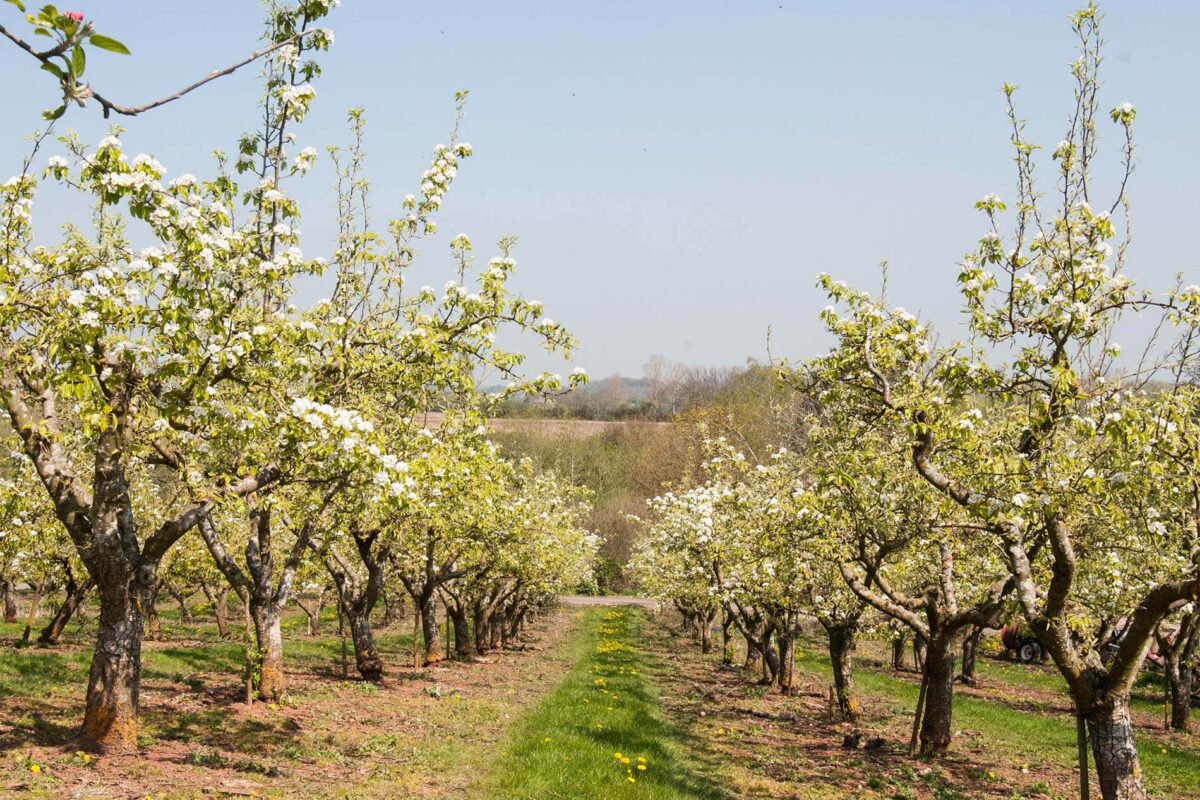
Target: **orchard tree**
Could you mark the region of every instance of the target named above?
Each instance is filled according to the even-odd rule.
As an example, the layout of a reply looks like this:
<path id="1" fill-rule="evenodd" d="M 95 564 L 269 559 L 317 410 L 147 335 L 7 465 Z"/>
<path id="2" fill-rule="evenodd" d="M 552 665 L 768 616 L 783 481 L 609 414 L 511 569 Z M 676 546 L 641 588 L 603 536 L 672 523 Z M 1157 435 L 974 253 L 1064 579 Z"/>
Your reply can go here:
<path id="1" fill-rule="evenodd" d="M 1113 333 L 1124 313 L 1160 310 L 1190 336 L 1200 310 L 1200 288 L 1193 286 L 1158 295 L 1137 291 L 1124 272 L 1129 228 L 1115 249 L 1116 213 L 1127 210 L 1126 189 L 1133 166 L 1133 106 L 1117 104 L 1108 115 L 1124 138 L 1122 175 L 1113 200 L 1102 206 L 1092 168 L 1097 155 L 1100 46 L 1098 10 L 1092 5 L 1072 16 L 1081 54 L 1071 68 L 1078 87 L 1067 137 L 1052 150 L 1056 186 L 1046 193 L 1035 182 L 1033 145 L 1013 107 L 1015 87 L 1005 85 L 1018 173 L 1017 199 L 1012 215 L 993 194 L 976 204 L 988 219 L 988 233 L 964 260 L 959 279 L 972 338 L 967 343 L 934 349 L 927 330 L 907 313 L 823 275 L 820 283 L 843 309 L 828 308 L 824 315 L 840 346 L 820 367 L 831 379 L 827 402 L 907 430 L 911 468 L 1002 553 L 1020 612 L 1069 685 L 1083 732 L 1090 737 L 1101 793 L 1106 799 L 1146 797 L 1129 711 L 1129 693 L 1156 628 L 1166 616 L 1200 595 L 1195 552 L 1153 583 L 1124 614 L 1130 618 L 1117 652 L 1105 664 L 1093 649 L 1074 640 L 1070 623 L 1090 553 L 1122 550 L 1147 527 L 1128 525 L 1116 504 L 1122 476 L 1164 463 L 1162 454 L 1135 445 L 1141 429 L 1125 416 L 1133 393 L 1170 363 L 1145 362 L 1123 371 Z M 1193 532 L 1168 526 L 1165 536 L 1192 538 Z M 1173 553 L 1189 549 L 1159 540 Z"/>
<path id="2" fill-rule="evenodd" d="M 924 647 L 922 681 L 914 727 L 918 731 L 921 755 L 942 756 L 951 744 L 955 662 L 964 634 L 970 629 L 997 625 L 1011 582 L 997 552 L 980 545 L 973 526 L 958 519 L 958 511 L 923 484 L 903 461 L 903 437 L 867 430 L 856 430 L 852 420 L 837 420 L 826 429 L 813 432 L 813 456 L 822 466 L 827 528 L 838 541 L 840 571 L 847 585 L 863 602 L 909 628 Z"/>
<path id="3" fill-rule="evenodd" d="M 254 465 L 242 474 L 188 475 L 191 493 L 158 519 L 134 506 L 129 474 L 136 464 L 158 457 L 158 440 L 183 449 L 213 433 L 209 423 L 223 414 L 236 418 L 245 410 L 222 405 L 223 389 L 230 384 L 249 385 L 270 375 L 257 364 L 273 355 L 274 329 L 287 323 L 279 314 L 293 278 L 320 269 L 292 248 L 296 233 L 275 209 L 256 203 L 245 221 L 234 219 L 241 198 L 235 182 L 224 172 L 204 183 L 187 174 L 164 184 L 165 170 L 152 156 L 127 157 L 115 132 L 90 149 L 71 135 L 62 138 L 68 157 L 52 156 L 43 176 L 91 198 L 97 205 L 92 236 L 70 227 L 57 244 L 36 241 L 30 212 L 38 184 L 31 155 L 20 174 L 3 185 L 0 195 L 0 391 L 9 419 L 60 521 L 97 586 L 101 609 L 82 734 L 85 743 L 126 749 L 136 746 L 143 615 L 165 553 L 224 498 L 247 496 L 274 484 L 278 472 L 270 465 Z M 296 121 L 306 111 L 314 92 L 304 80 L 315 75 L 315 65 L 299 67 L 300 83 L 275 83 L 270 71 L 264 103 L 269 115 Z M 310 0 L 294 8 L 272 7 L 269 36 L 290 39 L 328 12 L 329 2 Z M 63 442 L 74 434 L 86 442 L 86 457 L 73 464 Z M 330 36 L 316 33 L 294 44 L 297 51 L 328 47 Z M 127 222 L 135 219 L 154 244 L 138 248 L 128 231 Z M 288 247 L 287 257 L 277 257 L 280 244 Z"/>

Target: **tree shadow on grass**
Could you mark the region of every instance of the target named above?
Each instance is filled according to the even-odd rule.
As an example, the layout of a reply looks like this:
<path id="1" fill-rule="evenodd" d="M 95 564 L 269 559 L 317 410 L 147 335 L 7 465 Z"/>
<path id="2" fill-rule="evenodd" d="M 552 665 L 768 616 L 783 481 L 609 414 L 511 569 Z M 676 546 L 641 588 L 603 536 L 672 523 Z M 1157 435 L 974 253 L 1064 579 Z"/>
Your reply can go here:
<path id="1" fill-rule="evenodd" d="M 34 711 L 19 719 L 10 722 L 11 728 L 0 735 L 0 753 L 6 753 L 33 744 L 46 747 L 68 747 L 74 744 L 79 732 L 79 725 L 74 722 L 67 724 L 52 721 L 40 711 Z"/>

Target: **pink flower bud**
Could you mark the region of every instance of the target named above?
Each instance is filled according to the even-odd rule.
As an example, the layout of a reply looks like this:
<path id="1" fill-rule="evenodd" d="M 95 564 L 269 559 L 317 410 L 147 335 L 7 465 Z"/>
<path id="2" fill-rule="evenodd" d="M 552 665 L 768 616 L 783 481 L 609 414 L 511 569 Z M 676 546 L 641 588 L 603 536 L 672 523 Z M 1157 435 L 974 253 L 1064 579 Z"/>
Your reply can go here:
<path id="1" fill-rule="evenodd" d="M 73 22 L 80 23 L 84 21 L 85 17 L 84 13 L 79 11 L 69 11 L 64 13 L 65 17 Z"/>

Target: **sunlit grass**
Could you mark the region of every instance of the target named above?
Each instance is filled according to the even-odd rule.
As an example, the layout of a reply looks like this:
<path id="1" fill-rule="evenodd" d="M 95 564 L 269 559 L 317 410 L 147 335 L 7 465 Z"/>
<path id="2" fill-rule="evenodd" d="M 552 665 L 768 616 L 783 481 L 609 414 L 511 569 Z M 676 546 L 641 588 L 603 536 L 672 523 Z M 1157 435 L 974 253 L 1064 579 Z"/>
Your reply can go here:
<path id="1" fill-rule="evenodd" d="M 985 745 L 990 753 L 1014 766 L 1027 766 L 1033 774 L 1038 764 L 1051 763 L 1073 767 L 1076 759 L 1075 728 L 1073 720 L 1062 716 L 1016 709 L 1004 703 L 969 696 L 959 691 L 954 698 L 954 728 L 958 731 L 977 731 L 980 737 L 973 743 Z M 1160 741 L 1145 731 L 1139 731 L 1139 753 L 1148 785 L 1164 797 L 1200 797 L 1200 752 Z M 856 665 L 855 683 L 877 712 L 884 703 L 901 716 L 911 713 L 915 706 L 919 687 L 915 679 L 908 680 L 867 666 L 861 662 Z M 1051 691 L 1062 691 L 1061 679 L 1044 670 L 988 660 L 979 662 L 976 673 L 988 684 L 1003 683 L 1013 700 L 1020 700 L 1021 685 Z M 819 643 L 814 641 L 797 653 L 797 670 L 820 676 L 822 680 L 831 680 L 830 664 Z"/>
<path id="2" fill-rule="evenodd" d="M 496 762 L 493 779 L 478 797 L 537 800 L 545 798 L 658 798 L 726 798 L 722 790 L 705 781 L 685 758 L 675 730 L 661 717 L 655 692 L 643 676 L 644 656 L 633 646 L 642 619 L 639 611 L 625 607 L 611 610 L 596 608 L 584 612 L 571 648 L 575 666 L 558 687 L 517 727 L 507 750 Z"/>

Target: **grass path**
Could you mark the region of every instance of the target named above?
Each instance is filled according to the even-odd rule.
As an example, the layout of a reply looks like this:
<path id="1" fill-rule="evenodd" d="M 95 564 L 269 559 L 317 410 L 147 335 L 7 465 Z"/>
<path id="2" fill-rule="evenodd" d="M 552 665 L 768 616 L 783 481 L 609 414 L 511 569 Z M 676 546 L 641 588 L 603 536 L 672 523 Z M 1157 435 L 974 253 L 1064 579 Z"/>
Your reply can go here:
<path id="1" fill-rule="evenodd" d="M 506 800 L 601 799 L 645 798 L 653 800 L 724 800 L 728 795 L 704 779 L 674 729 L 661 715 L 657 692 L 644 675 L 648 657 L 634 646 L 644 617 L 639 609 L 625 608 L 591 608 L 581 612 L 571 651 L 574 665 L 567 677 L 516 728 L 506 753 L 499 758 L 491 776 L 475 797 Z"/>

